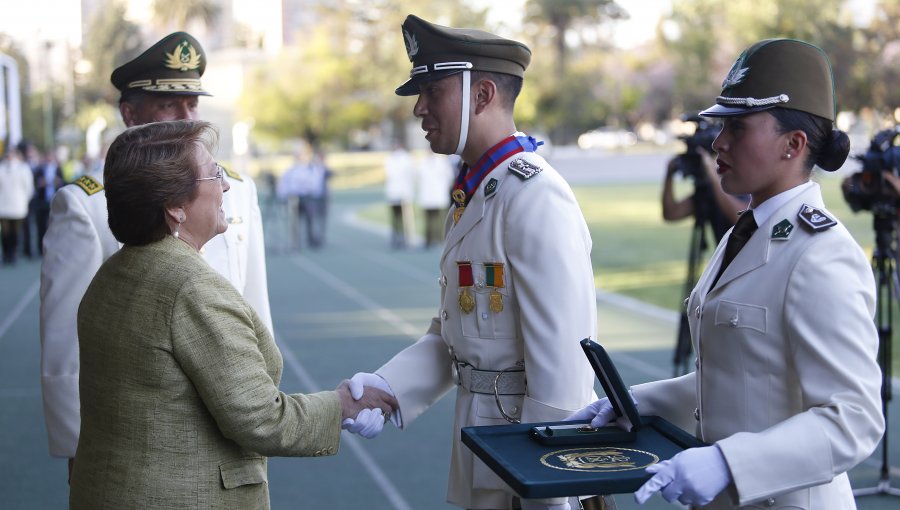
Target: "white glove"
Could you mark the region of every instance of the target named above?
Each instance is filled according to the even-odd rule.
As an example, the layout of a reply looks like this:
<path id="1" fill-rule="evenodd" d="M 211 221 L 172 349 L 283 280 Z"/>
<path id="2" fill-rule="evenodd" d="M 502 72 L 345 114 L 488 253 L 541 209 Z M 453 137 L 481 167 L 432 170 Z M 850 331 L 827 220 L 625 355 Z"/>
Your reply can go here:
<path id="1" fill-rule="evenodd" d="M 349 387 L 351 395 L 355 400 L 359 400 L 362 396 L 364 392 L 364 386 L 371 386 L 382 390 L 394 396 L 394 394 L 390 387 L 384 379 L 376 374 L 360 372 L 354 375 L 349 381 Z"/>
<path id="2" fill-rule="evenodd" d="M 661 490 L 662 497 L 670 502 L 678 501 L 684 505 L 702 506 L 709 503 L 728 486 L 732 479 L 731 473 L 721 452 L 717 446 L 690 448 L 679 453 L 670 459 L 647 467 L 644 471 L 655 474 L 634 493 L 635 500 L 642 505 L 656 492 Z"/>
<path id="3" fill-rule="evenodd" d="M 607 425 L 615 419 L 616 425 L 625 430 L 631 430 L 626 417 L 617 417 L 614 409 L 608 398 L 603 398 L 594 402 L 565 418 L 566 421 L 586 420 L 591 419 L 590 425 L 595 428 L 603 427 Z M 638 405 L 630 391 L 629 394 L 636 407 Z"/>
<path id="4" fill-rule="evenodd" d="M 541 500 L 530 500 L 522 499 L 520 502 L 522 510 L 571 510 L 571 507 L 568 501 L 561 504 L 552 504 L 542 503 Z"/>
<path id="5" fill-rule="evenodd" d="M 382 431 L 385 421 L 381 409 L 364 409 L 358 413 L 356 417 L 343 420 L 342 425 L 342 429 L 369 439 L 376 437 Z M 393 396 L 393 393 L 385 380 L 376 374 L 366 373 L 358 373 L 353 376 L 349 382 L 349 388 L 351 395 L 354 400 L 358 400 L 362 398 L 364 392 L 365 386 L 372 386 L 383 390 Z"/>
<path id="6" fill-rule="evenodd" d="M 381 408 L 372 409 L 368 408 L 359 412 L 355 419 L 348 418 L 342 421 L 342 429 L 369 439 L 376 437 L 382 430 L 385 422 Z"/>

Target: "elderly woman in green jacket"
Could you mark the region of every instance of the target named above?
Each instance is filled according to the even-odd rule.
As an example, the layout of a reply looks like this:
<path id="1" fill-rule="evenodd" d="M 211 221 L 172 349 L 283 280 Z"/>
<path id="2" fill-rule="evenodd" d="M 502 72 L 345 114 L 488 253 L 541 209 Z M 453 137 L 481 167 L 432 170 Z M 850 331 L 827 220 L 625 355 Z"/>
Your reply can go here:
<path id="1" fill-rule="evenodd" d="M 124 246 L 101 267 L 84 296 L 78 313 L 81 371 L 80 382 L 82 426 L 71 483 L 70 505 L 72 509 L 121 508 L 216 508 L 261 509 L 269 507 L 266 456 L 330 456 L 338 451 L 342 419 L 355 418 L 360 411 L 389 414 L 397 401 L 377 390 L 354 402 L 344 381 L 333 391 L 310 394 L 286 394 L 277 388 L 282 374 L 282 357 L 268 329 L 238 292 L 203 260 L 199 252 L 205 243 L 228 228 L 221 205 L 229 187 L 211 153 L 216 131 L 206 122 L 172 121 L 129 128 L 109 148 L 104 173 L 110 229 Z"/>

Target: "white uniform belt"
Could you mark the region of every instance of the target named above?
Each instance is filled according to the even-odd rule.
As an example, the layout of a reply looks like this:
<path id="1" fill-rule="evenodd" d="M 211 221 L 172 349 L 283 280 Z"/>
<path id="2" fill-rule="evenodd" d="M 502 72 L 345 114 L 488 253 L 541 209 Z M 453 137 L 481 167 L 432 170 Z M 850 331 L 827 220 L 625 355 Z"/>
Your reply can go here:
<path id="1" fill-rule="evenodd" d="M 473 393 L 487 394 L 494 395 L 496 381 L 496 393 L 500 395 L 524 395 L 526 391 L 525 371 L 520 368 L 502 371 L 480 370 L 464 362 L 457 362 L 457 384 Z"/>

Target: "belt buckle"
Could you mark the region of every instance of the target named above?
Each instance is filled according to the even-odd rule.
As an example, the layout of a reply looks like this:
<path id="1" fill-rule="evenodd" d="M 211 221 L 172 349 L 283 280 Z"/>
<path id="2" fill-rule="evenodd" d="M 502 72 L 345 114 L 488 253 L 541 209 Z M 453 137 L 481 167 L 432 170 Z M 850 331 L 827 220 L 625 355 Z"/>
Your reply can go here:
<path id="1" fill-rule="evenodd" d="M 462 386 L 462 369 L 466 366 L 472 366 L 465 362 L 459 361 L 457 357 L 454 354 L 451 358 L 452 364 L 455 371 L 456 386 Z"/>

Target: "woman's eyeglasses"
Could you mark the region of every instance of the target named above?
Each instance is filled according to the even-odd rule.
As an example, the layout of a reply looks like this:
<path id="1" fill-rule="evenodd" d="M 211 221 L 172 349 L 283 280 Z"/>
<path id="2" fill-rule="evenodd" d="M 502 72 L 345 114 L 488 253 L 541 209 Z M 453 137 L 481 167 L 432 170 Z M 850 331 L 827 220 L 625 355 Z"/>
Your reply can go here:
<path id="1" fill-rule="evenodd" d="M 217 163 L 215 163 L 217 172 L 216 172 L 215 176 L 209 177 L 200 178 L 194 179 L 197 181 L 203 181 L 218 180 L 221 185 L 224 173 L 224 168 Z"/>

